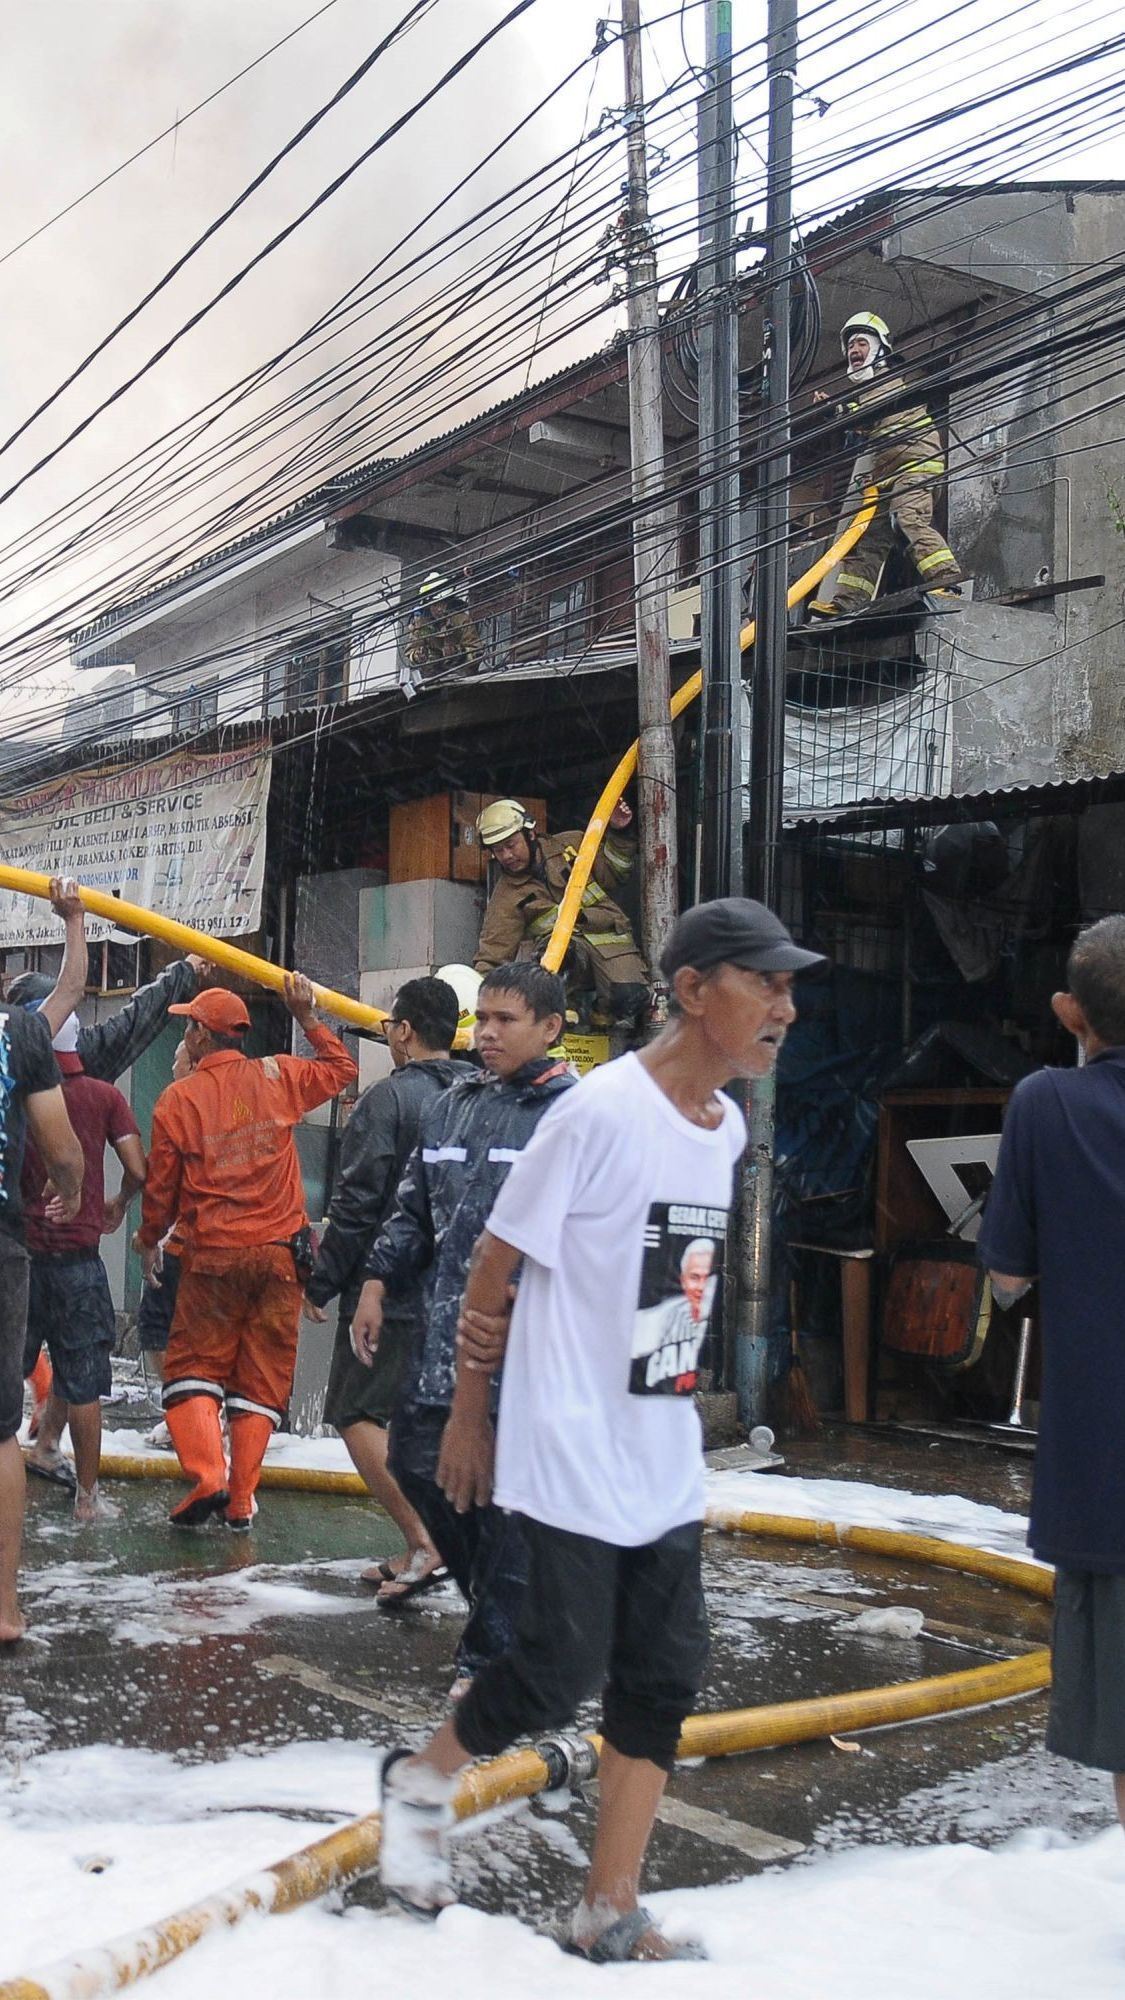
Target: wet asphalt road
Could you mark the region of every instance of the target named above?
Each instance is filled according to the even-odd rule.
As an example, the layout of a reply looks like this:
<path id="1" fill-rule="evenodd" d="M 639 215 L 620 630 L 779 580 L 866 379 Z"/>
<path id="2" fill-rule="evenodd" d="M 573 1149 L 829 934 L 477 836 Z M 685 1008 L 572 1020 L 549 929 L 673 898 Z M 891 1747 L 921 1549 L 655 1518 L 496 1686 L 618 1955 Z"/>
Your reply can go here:
<path id="1" fill-rule="evenodd" d="M 216 1526 L 187 1537 L 166 1527 L 172 1485 L 124 1482 L 112 1489 L 123 1516 L 111 1529 L 75 1530 L 64 1495 L 35 1482 L 29 1496 L 25 1596 L 34 1636 L 0 1664 L 0 1723 L 8 1762 L 30 1752 L 107 1741 L 201 1759 L 298 1740 L 409 1741 L 444 1714 L 458 1620 L 456 1594 L 422 1599 L 395 1616 L 378 1610 L 355 1574 L 364 1561 L 397 1548 L 391 1524 L 364 1502 L 267 1492 L 255 1535 L 235 1541 Z M 1045 1701 L 1035 1698 L 972 1714 L 866 1734 L 858 1751 L 817 1743 L 677 1770 L 653 1845 L 647 1877 L 652 1888 L 731 1880 L 763 1865 L 802 1865 L 817 1853 L 870 1842 L 997 1841 L 1044 1823 L 1080 1834 L 1112 1822 L 1105 1781 L 1047 1757 L 1041 1747 Z M 1047 1607 L 986 1583 L 824 1549 L 711 1537 L 705 1558 L 714 1650 L 701 1709 L 727 1709 L 943 1673 L 1045 1642 Z M 591 1835 L 593 1800 L 574 1799 L 562 1814 L 533 1803 L 466 1836 L 459 1849 L 462 1890 L 475 1902 L 549 1924 L 574 1900 Z M 839 1432 L 788 1450 L 789 1471 L 967 1494 L 1016 1510 L 1026 1507 L 1029 1462 L 991 1447 Z M 858 1609 L 889 1604 L 917 1606 L 929 1622 L 916 1640 L 864 1639 L 851 1628 Z M 295 1816 L 292 1847 L 318 1836 L 338 1807 L 326 1796 L 323 1817 Z M 362 1883 L 350 1895 L 377 1903 L 378 1890 Z"/>

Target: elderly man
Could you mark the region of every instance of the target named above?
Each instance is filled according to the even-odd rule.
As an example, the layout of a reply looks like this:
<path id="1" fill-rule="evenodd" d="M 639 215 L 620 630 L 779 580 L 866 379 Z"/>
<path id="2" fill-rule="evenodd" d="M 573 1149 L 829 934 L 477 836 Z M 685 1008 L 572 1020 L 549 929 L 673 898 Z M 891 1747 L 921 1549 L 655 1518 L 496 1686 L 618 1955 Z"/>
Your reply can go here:
<path id="1" fill-rule="evenodd" d="M 529 1577 L 514 1644 L 477 1674 L 453 1715 L 420 1751 L 393 1749 L 383 1761 L 380 1872 L 389 1894 L 417 1915 L 432 1916 L 455 1899 L 448 1842 L 457 1775 L 472 1758 L 497 1756 L 514 1738 L 566 1727 L 581 1701 L 602 1692 L 599 1820 L 585 1893 L 569 1925 L 568 1948 L 599 1963 L 702 1955 L 668 1940 L 636 1899 L 643 1858 L 685 1717 L 697 1696 L 708 1649 L 701 1572 L 704 1464 L 691 1380 L 638 1383 L 631 1374 L 636 1313 L 653 1286 L 666 1288 L 679 1229 L 720 1246 L 746 1124 L 723 1084 L 770 1073 L 794 1014 L 793 974 L 823 961 L 795 945 L 781 922 L 759 903 L 735 898 L 697 906 L 674 925 L 661 958 L 673 997 L 670 1025 L 642 1051 L 605 1065 L 554 1106 L 509 1172 L 473 1254 L 461 1317 L 461 1360 L 437 1475 L 448 1502 L 459 1511 L 493 1501 L 520 1517 L 529 1550 Z M 494 1440 L 488 1381 L 503 1352 L 507 1291 L 523 1258 Z"/>
<path id="2" fill-rule="evenodd" d="M 293 1130 L 304 1114 L 354 1083 L 359 1071 L 337 1036 L 315 1019 L 312 986 L 302 975 L 285 975 L 285 1002 L 316 1053 L 311 1061 L 283 1055 L 251 1060 L 241 1049 L 251 1019 L 243 1002 L 231 992 L 213 987 L 169 1011 L 187 1017 L 184 1039 L 192 1073 L 166 1088 L 157 1102 L 138 1242 L 149 1278 L 158 1246 L 175 1221 L 184 1246 L 177 1304 L 166 1355 L 163 1400 L 169 1431 L 192 1489 L 169 1516 L 176 1527 L 198 1526 L 219 1513 L 233 1531 L 250 1531 L 262 1459 L 289 1397 L 295 1368 L 303 1284 L 311 1267 L 308 1224 Z M 225 1399 L 230 1431 L 230 1478 L 224 1460 L 219 1410 Z"/>

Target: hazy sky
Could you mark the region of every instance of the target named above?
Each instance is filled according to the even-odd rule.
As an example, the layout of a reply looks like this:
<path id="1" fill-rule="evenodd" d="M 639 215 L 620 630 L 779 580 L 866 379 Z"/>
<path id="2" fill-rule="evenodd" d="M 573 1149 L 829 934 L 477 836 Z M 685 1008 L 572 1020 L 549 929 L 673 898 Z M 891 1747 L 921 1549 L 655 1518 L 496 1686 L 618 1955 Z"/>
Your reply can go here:
<path id="1" fill-rule="evenodd" d="M 0 440 L 20 424 L 406 11 L 407 0 L 336 0 L 317 21 L 69 216 L 11 255 L 24 237 L 315 10 L 314 0 L 4 0 L 4 116 L 0 123 Z M 103 589 L 139 538 L 130 533 L 87 559 L 64 561 L 54 545 L 81 520 L 79 493 L 292 337 L 420 217 L 542 93 L 591 50 L 598 17 L 615 11 L 612 0 L 540 0 L 431 108 L 359 174 L 142 383 L 0 508 L 0 592 L 23 563 L 16 542 L 49 521 L 50 571 L 0 603 L 0 639 Z M 876 149 L 890 132 L 1113 31 L 1111 18 L 1092 0 L 1079 0 L 1063 14 L 1047 0 L 968 0 L 945 10 L 879 0 L 805 7 L 797 207 L 811 218 L 887 181 L 935 173 L 938 156 L 1023 115 L 1027 131 L 992 171 L 1035 178 L 1118 172 L 1118 147 L 1103 133 L 1038 136 L 1031 120 L 1073 91 L 1122 77 L 1122 58 L 935 133 L 909 136 L 886 154 Z M 508 0 L 440 0 L 426 20 L 392 52 L 125 335 L 18 444 L 0 455 L 2 490 L 123 379 L 488 27 L 502 19 Z M 464 217 L 580 136 L 622 98 L 620 47 L 612 46 L 452 207 Z M 733 0 L 746 208 L 761 211 L 758 148 L 764 144 L 759 58 L 764 6 Z M 646 0 L 648 96 L 676 83 L 702 54 L 702 9 L 688 0 L 681 22 L 670 0 Z M 690 201 L 691 177 L 683 172 L 657 179 L 653 201 L 664 212 Z M 660 143 L 685 153 L 692 131 L 686 107 L 661 125 Z M 969 150 L 941 167 L 939 178 L 980 177 L 977 157 Z M 552 347 L 532 373 L 550 373 L 570 355 Z M 170 542 L 172 513 L 143 533 Z M 435 424 L 441 430 L 473 411 L 471 399 Z M 190 560 L 191 520 L 179 529 Z M 344 449 L 341 465 L 366 454 Z"/>

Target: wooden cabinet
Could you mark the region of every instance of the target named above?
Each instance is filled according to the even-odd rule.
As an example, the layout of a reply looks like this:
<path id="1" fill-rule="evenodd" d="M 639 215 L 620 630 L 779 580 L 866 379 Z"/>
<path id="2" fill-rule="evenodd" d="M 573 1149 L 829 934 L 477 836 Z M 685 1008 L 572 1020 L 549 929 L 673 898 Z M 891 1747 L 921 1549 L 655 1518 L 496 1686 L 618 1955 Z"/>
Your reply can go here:
<path id="1" fill-rule="evenodd" d="M 1005 1087 L 889 1091 L 881 1102 L 879 1118 L 874 1247 L 880 1252 L 892 1251 L 904 1239 L 935 1239 L 945 1235 L 950 1222 L 906 1147 L 909 1140 L 994 1133 L 1000 1128 L 1009 1093 Z"/>
<path id="2" fill-rule="evenodd" d="M 393 806 L 390 813 L 389 880 L 394 885 L 419 880 L 443 879 L 471 883 L 483 882 L 487 875 L 487 860 L 476 834 L 475 821 L 482 808 L 503 794 L 453 791 Z M 523 800 L 541 832 L 546 830 L 546 803 L 541 798 Z"/>

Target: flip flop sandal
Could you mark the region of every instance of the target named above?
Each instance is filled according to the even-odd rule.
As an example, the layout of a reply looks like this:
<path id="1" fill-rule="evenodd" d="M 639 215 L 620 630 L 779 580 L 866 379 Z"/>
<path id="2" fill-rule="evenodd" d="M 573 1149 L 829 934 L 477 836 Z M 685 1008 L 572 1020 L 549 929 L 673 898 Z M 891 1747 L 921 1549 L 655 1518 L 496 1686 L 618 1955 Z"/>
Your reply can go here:
<path id="1" fill-rule="evenodd" d="M 385 1583 L 398 1581 L 401 1571 L 395 1569 L 388 1559 L 379 1559 L 360 1573 L 359 1582 L 378 1587 Z"/>
<path id="2" fill-rule="evenodd" d="M 441 1564 L 426 1570 L 421 1569 L 422 1558 L 415 1557 L 408 1567 L 397 1574 L 385 1588 L 391 1589 L 394 1594 L 384 1597 L 382 1588 L 375 1600 L 377 1607 L 386 1610 L 394 1610 L 414 1597 L 445 1583 L 449 1576 L 448 1568 Z"/>
<path id="3" fill-rule="evenodd" d="M 627 1963 L 648 1963 L 657 1964 L 678 1961 L 701 1961 L 707 1959 L 702 1944 L 691 1940 L 675 1941 L 664 1939 L 670 1948 L 662 1958 L 649 1958 L 638 1955 L 635 1948 L 643 1937 L 652 1933 L 664 1938 L 654 1914 L 639 1906 L 612 1923 L 586 1946 L 570 1940 L 563 1941 L 562 1950 L 596 1964 Z"/>
<path id="4" fill-rule="evenodd" d="M 77 1489 L 77 1478 L 73 1469 L 64 1458 L 47 1466 L 28 1457 L 25 1461 L 27 1473 L 46 1482 L 59 1486 L 73 1496 Z"/>

